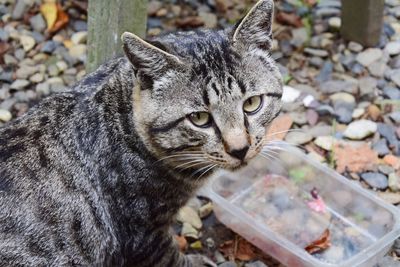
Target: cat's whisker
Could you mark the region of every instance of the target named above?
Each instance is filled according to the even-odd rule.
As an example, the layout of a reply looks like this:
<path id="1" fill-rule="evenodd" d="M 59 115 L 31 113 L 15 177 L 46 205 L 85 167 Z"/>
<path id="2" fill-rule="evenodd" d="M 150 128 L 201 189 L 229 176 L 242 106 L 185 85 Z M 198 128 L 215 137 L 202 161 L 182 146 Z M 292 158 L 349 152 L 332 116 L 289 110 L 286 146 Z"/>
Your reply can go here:
<path id="1" fill-rule="evenodd" d="M 207 169 L 198 177 L 196 181 L 200 180 L 202 176 L 203 176 L 208 172 L 210 171 L 218 165 L 216 164 L 211 165 L 208 169 Z"/>
<path id="2" fill-rule="evenodd" d="M 305 130 L 299 129 L 288 129 L 290 130 L 285 130 L 272 133 L 265 136 L 265 137 L 269 137 L 274 136 L 280 134 L 292 132 L 302 132 Z"/>
<path id="3" fill-rule="evenodd" d="M 191 164 L 199 162 L 205 162 L 204 159 L 195 159 L 197 160 L 192 160 L 179 165 L 173 168 L 177 169 L 181 168 L 189 164 Z"/>

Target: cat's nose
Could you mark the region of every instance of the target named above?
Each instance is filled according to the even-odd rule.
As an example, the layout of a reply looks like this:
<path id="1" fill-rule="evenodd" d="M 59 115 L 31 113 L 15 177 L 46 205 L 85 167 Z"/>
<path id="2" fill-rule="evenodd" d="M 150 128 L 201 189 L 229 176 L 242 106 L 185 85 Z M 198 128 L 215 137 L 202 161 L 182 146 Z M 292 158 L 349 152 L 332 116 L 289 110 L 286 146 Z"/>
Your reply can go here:
<path id="1" fill-rule="evenodd" d="M 228 152 L 227 153 L 233 157 L 234 157 L 242 161 L 243 161 L 249 149 L 249 146 L 244 146 L 246 147 L 240 148 L 242 149 L 232 150 Z"/>

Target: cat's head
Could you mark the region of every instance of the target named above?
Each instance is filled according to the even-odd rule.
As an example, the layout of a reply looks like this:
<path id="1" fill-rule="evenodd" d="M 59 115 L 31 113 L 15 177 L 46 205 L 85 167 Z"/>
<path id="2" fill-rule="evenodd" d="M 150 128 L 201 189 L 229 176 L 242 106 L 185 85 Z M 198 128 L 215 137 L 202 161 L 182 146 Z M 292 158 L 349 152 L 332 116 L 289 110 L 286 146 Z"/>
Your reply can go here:
<path id="1" fill-rule="evenodd" d="M 213 166 L 231 169 L 239 167 L 258 154 L 263 145 L 267 127 L 280 111 L 282 91 L 282 79 L 277 67 L 269 54 L 272 43 L 271 28 L 273 17 L 273 0 L 260 0 L 250 11 L 245 18 L 233 28 L 219 31 L 206 30 L 194 32 L 186 32 L 171 34 L 155 38 L 147 42 L 132 34 L 126 32 L 122 37 L 125 53 L 133 65 L 138 83 L 134 91 L 134 113 L 137 130 L 148 148 L 160 159 L 180 171 L 192 172 L 197 176 L 211 170 Z"/>

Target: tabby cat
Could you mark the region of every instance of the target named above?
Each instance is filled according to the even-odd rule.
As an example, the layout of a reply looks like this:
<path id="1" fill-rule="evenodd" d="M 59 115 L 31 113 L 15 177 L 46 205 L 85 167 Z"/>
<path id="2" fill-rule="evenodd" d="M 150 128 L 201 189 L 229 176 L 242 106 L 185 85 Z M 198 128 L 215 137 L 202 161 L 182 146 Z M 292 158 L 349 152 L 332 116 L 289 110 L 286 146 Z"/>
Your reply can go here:
<path id="1" fill-rule="evenodd" d="M 246 17 L 233 28 L 224 30 L 202 30 L 194 32 L 183 32 L 157 37 L 147 42 L 130 33 L 124 33 L 122 37 L 123 46 L 126 56 L 109 61 L 77 84 L 69 91 L 46 98 L 26 114 L 0 129 L 0 266 L 128 266 L 135 267 L 158 266 L 216 266 L 208 259 L 199 255 L 184 255 L 179 252 L 169 232 L 169 228 L 177 212 L 193 195 L 215 168 L 235 169 L 243 165 L 260 151 L 267 126 L 278 113 L 281 107 L 282 81 L 277 67 L 267 52 L 271 47 L 271 23 L 273 16 L 273 0 L 261 0 L 254 6 Z"/>

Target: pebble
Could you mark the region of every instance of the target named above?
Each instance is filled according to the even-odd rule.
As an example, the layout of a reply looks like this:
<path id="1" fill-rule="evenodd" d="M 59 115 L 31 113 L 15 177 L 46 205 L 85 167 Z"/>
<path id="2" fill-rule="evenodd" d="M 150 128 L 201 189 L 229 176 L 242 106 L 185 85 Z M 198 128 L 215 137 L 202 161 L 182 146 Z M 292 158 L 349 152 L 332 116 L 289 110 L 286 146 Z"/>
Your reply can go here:
<path id="1" fill-rule="evenodd" d="M 38 32 L 43 32 L 46 28 L 46 23 L 42 15 L 40 14 L 36 14 L 38 15 L 32 16 L 29 20 L 30 24 L 33 29 L 34 30 Z"/>
<path id="2" fill-rule="evenodd" d="M 371 75 L 372 75 L 379 78 L 383 77 L 387 67 L 386 68 L 387 64 L 385 62 L 379 61 L 377 61 L 368 66 L 368 69 Z"/>
<path id="3" fill-rule="evenodd" d="M 382 164 L 378 166 L 379 173 L 380 172 L 384 174 L 388 175 L 393 172 L 394 172 L 394 168 L 390 166 L 385 164 Z"/>
<path id="4" fill-rule="evenodd" d="M 394 192 L 396 192 L 400 191 L 400 176 L 396 173 L 390 173 L 388 177 L 388 185 L 390 189 Z"/>
<path id="5" fill-rule="evenodd" d="M 332 150 L 335 143 L 337 142 L 335 138 L 331 136 L 318 136 L 314 141 L 315 144 L 319 147 L 325 150 L 330 151 Z"/>
<path id="6" fill-rule="evenodd" d="M 218 19 L 216 15 L 212 13 L 206 12 L 199 12 L 199 16 L 204 22 L 204 26 L 211 29 L 216 27 L 218 23 Z"/>
<path id="7" fill-rule="evenodd" d="M 35 45 L 36 43 L 35 39 L 32 37 L 27 35 L 24 35 L 20 36 L 20 43 L 22 44 L 23 48 L 26 52 L 30 51 Z"/>
<path id="8" fill-rule="evenodd" d="M 400 42 L 396 41 L 394 42 L 390 42 L 386 44 L 384 51 L 388 53 L 388 54 L 392 56 L 400 54 Z"/>
<path id="9" fill-rule="evenodd" d="M 19 79 L 26 79 L 28 78 L 37 72 L 38 72 L 39 69 L 37 67 L 25 65 L 22 65 L 16 72 L 16 78 Z"/>
<path id="10" fill-rule="evenodd" d="M 339 80 L 331 80 L 326 82 L 325 82 L 320 85 L 321 92 L 327 94 L 331 94 L 339 92 L 346 92 L 352 94 L 357 93 L 358 89 L 358 83 L 353 82 L 349 81 Z"/>
<path id="11" fill-rule="evenodd" d="M 363 46 L 360 44 L 356 42 L 352 41 L 350 43 L 349 41 L 348 48 L 349 50 L 353 52 L 358 53 L 362 51 L 363 50 Z"/>
<path id="12" fill-rule="evenodd" d="M 373 150 L 377 152 L 379 156 L 384 156 L 390 153 L 390 151 L 388 147 L 385 139 L 381 139 L 373 145 Z"/>
<path id="13" fill-rule="evenodd" d="M 388 180 L 386 176 L 380 173 L 374 172 L 369 172 L 367 173 L 363 173 L 361 174 L 361 178 L 369 185 L 373 188 L 384 190 L 385 189 L 388 187 Z"/>
<path id="14" fill-rule="evenodd" d="M 73 45 L 69 50 L 69 54 L 71 57 L 81 59 L 81 58 L 86 56 L 87 46 L 83 44 Z"/>
<path id="15" fill-rule="evenodd" d="M 44 74 L 40 73 L 37 73 L 33 75 L 28 79 L 32 82 L 35 83 L 39 83 L 43 81 L 44 79 Z"/>
<path id="16" fill-rule="evenodd" d="M 202 222 L 198 214 L 193 208 L 187 206 L 183 206 L 179 211 L 177 216 L 177 220 L 182 223 L 186 222 L 187 223 L 188 223 L 197 229 L 201 229 L 202 225 Z"/>
<path id="17" fill-rule="evenodd" d="M 268 267 L 267 265 L 260 261 L 256 261 L 254 262 L 247 263 L 243 266 L 248 267 Z"/>
<path id="18" fill-rule="evenodd" d="M 306 132 L 290 132 L 286 135 L 285 140 L 285 141 L 291 144 L 296 145 L 301 145 L 305 144 L 309 142 L 313 139 L 313 136 L 310 134 Z"/>
<path id="19" fill-rule="evenodd" d="M 313 56 L 324 57 L 326 57 L 330 54 L 325 50 L 310 48 L 305 48 L 304 51 L 306 53 Z"/>
<path id="20" fill-rule="evenodd" d="M 398 69 L 393 71 L 392 71 L 390 75 L 391 80 L 399 87 L 400 87 L 400 69 Z"/>
<path id="21" fill-rule="evenodd" d="M 290 113 L 290 116 L 294 123 L 298 125 L 303 125 L 307 123 L 307 118 L 305 113 L 303 112 L 294 112 Z"/>
<path id="22" fill-rule="evenodd" d="M 380 259 L 378 263 L 378 267 L 398 267 L 400 266 L 399 262 L 392 257 L 388 256 L 386 256 L 381 259 Z"/>
<path id="23" fill-rule="evenodd" d="M 330 26 L 332 28 L 336 29 L 340 29 L 341 27 L 342 22 L 340 17 L 333 17 L 328 20 L 329 27 Z"/>
<path id="24" fill-rule="evenodd" d="M 391 113 L 390 112 L 389 116 L 395 123 L 399 124 L 400 122 L 400 111 L 396 111 Z"/>
<path id="25" fill-rule="evenodd" d="M 4 109 L 0 109 L 0 120 L 4 122 L 7 122 L 11 120 L 12 116 L 12 113 L 11 115 L 10 111 Z"/>
<path id="26" fill-rule="evenodd" d="M 361 108 L 357 108 L 353 110 L 352 117 L 354 119 L 358 119 L 365 114 L 365 109 Z"/>
<path id="27" fill-rule="evenodd" d="M 41 49 L 41 52 L 49 54 L 53 53 L 57 47 L 58 47 L 59 43 L 54 41 L 47 41 L 47 43 L 46 41 Z"/>
<path id="28" fill-rule="evenodd" d="M 383 95 L 390 99 L 397 100 L 399 100 L 400 98 L 400 89 L 393 87 L 388 86 L 390 87 L 385 87 L 383 90 Z"/>
<path id="29" fill-rule="evenodd" d="M 14 20 L 18 20 L 22 19 L 24 14 L 25 14 L 29 7 L 33 2 L 34 1 L 28 0 L 17 0 L 12 13 L 12 17 Z"/>
<path id="30" fill-rule="evenodd" d="M 394 127 L 390 125 L 382 123 L 378 123 L 378 129 L 377 129 L 380 135 L 386 139 L 391 147 L 395 148 L 397 150 L 399 145 L 398 144 L 398 143 Z"/>
<path id="31" fill-rule="evenodd" d="M 329 96 L 329 97 L 333 103 L 340 101 L 345 102 L 351 104 L 355 104 L 355 97 L 352 95 L 348 93 L 343 92 L 339 92 Z"/>
<path id="32" fill-rule="evenodd" d="M 285 103 L 291 103 L 295 102 L 298 97 L 300 96 L 301 92 L 298 90 L 292 87 L 288 86 L 283 86 L 283 90 L 282 101 Z"/>
<path id="33" fill-rule="evenodd" d="M 292 29 L 292 35 L 291 44 L 296 47 L 298 48 L 302 47 L 306 44 L 309 39 L 309 35 L 307 30 L 305 27 L 302 27 L 298 28 Z"/>
<path id="34" fill-rule="evenodd" d="M 72 35 L 71 38 L 72 43 L 76 45 L 83 44 L 85 44 L 87 40 L 88 31 L 82 31 L 81 32 L 77 32 Z"/>
<path id="35" fill-rule="evenodd" d="M 383 51 L 377 48 L 369 48 L 365 50 L 357 55 L 356 58 L 357 62 L 366 67 L 367 67 L 373 63 L 374 62 L 380 59 L 383 55 Z"/>
<path id="36" fill-rule="evenodd" d="M 373 97 L 378 83 L 376 79 L 372 77 L 368 76 L 367 77 L 363 77 L 359 79 L 359 83 L 360 95 L 362 96 L 366 96 Z"/>
<path id="37" fill-rule="evenodd" d="M 400 195 L 399 193 L 387 192 L 379 192 L 378 194 L 382 199 L 391 204 L 399 204 L 400 202 Z"/>
<path id="38" fill-rule="evenodd" d="M 10 89 L 19 90 L 20 90 L 26 87 L 30 84 L 29 81 L 22 79 L 18 79 L 16 80 L 11 84 Z"/>
<path id="39" fill-rule="evenodd" d="M 236 263 L 232 262 L 224 262 L 221 264 L 217 266 L 219 267 L 237 267 Z"/>
<path id="40" fill-rule="evenodd" d="M 364 120 L 353 121 L 355 122 L 350 123 L 344 132 L 344 136 L 350 139 L 359 140 L 361 140 L 367 137 L 376 132 L 378 127 L 376 123 L 372 121 L 362 119 Z"/>

